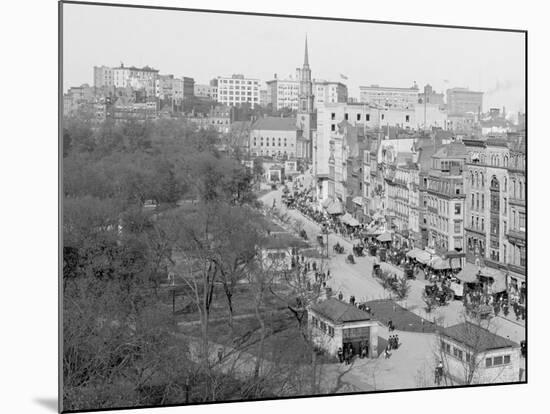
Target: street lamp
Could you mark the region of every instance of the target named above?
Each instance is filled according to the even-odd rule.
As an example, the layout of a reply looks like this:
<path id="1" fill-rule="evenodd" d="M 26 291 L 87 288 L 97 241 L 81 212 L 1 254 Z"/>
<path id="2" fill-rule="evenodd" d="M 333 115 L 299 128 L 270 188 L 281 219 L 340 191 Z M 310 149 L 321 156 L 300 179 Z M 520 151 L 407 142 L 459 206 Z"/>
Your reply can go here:
<path id="1" fill-rule="evenodd" d="M 328 260 L 329 254 L 329 232 L 327 227 L 323 227 L 322 232 L 323 235 L 326 235 L 326 256 Z"/>

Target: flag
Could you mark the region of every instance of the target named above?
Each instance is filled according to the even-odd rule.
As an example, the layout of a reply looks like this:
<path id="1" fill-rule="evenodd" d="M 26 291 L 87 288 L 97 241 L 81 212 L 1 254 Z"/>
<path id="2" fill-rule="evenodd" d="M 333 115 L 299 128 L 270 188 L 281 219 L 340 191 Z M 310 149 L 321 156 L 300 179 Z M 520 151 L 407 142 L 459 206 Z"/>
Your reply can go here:
<path id="1" fill-rule="evenodd" d="M 348 77 L 343 74 L 340 74 L 340 78 L 346 80 L 348 80 Z"/>

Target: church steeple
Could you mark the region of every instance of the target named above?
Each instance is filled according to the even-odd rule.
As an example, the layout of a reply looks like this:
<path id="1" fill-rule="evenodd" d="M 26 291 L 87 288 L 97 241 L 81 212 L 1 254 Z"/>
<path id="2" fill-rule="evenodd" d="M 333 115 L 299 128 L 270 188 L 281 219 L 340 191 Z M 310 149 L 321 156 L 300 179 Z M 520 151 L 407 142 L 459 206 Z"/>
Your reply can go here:
<path id="1" fill-rule="evenodd" d="M 306 33 L 305 42 L 305 48 L 304 63 L 304 67 L 305 67 L 309 66 L 308 55 L 308 48 L 307 39 L 307 35 Z"/>

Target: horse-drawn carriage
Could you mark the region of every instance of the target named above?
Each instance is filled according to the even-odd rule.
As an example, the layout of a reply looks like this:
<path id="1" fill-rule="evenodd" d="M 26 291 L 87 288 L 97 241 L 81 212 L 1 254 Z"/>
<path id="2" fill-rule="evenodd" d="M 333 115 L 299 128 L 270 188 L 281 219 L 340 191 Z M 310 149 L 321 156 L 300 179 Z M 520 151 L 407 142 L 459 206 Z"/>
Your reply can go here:
<path id="1" fill-rule="evenodd" d="M 362 244 L 358 244 L 353 246 L 353 253 L 357 256 L 364 256 L 364 255 L 363 251 L 364 247 Z"/>
<path id="2" fill-rule="evenodd" d="M 344 247 L 337 242 L 333 247 L 334 252 L 338 253 L 339 254 L 343 254 L 344 252 Z"/>
<path id="3" fill-rule="evenodd" d="M 416 278 L 414 272 L 414 267 L 412 264 L 408 263 L 406 263 L 404 267 L 404 274 L 407 279 L 414 279 Z"/>
<path id="4" fill-rule="evenodd" d="M 488 305 L 469 305 L 467 306 L 466 307 L 466 312 L 469 317 L 476 319 L 487 319 L 491 317 L 492 316 L 494 312 L 492 307 Z"/>
<path id="5" fill-rule="evenodd" d="M 369 251 L 369 255 L 372 256 L 376 256 L 377 250 L 377 246 L 375 245 L 370 245 L 368 251 Z"/>
<path id="6" fill-rule="evenodd" d="M 349 254 L 346 258 L 346 263 L 353 264 L 355 264 L 355 260 L 353 255 L 351 254 Z"/>
<path id="7" fill-rule="evenodd" d="M 438 305 L 442 306 L 448 304 L 454 297 L 454 292 L 448 287 L 444 285 L 441 289 L 436 284 L 430 285 L 425 286 L 425 290 L 423 294 L 424 297 L 432 298 L 436 301 Z"/>

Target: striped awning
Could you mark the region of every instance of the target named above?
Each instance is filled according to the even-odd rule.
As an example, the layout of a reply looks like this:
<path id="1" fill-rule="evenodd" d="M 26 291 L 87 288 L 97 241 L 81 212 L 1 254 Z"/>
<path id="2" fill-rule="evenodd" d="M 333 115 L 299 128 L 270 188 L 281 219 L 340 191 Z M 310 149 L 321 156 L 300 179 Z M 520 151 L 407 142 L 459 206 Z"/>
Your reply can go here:
<path id="1" fill-rule="evenodd" d="M 354 197 L 352 200 L 352 202 L 360 206 L 364 205 L 363 204 L 363 201 L 361 196 L 357 196 L 359 197 Z"/>

